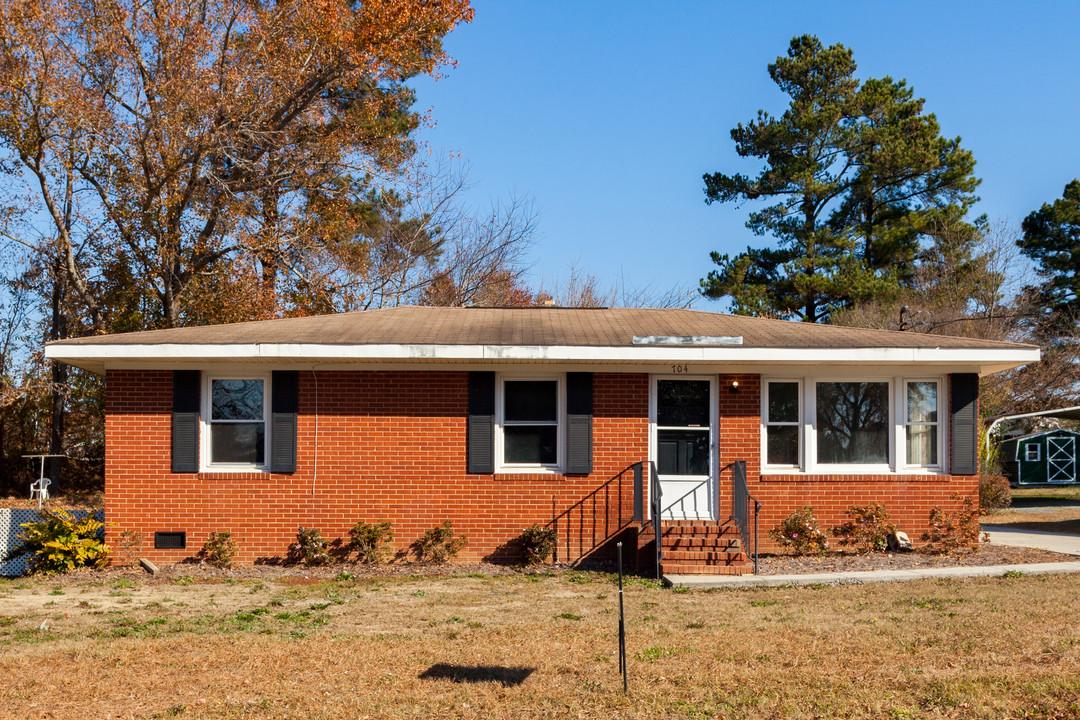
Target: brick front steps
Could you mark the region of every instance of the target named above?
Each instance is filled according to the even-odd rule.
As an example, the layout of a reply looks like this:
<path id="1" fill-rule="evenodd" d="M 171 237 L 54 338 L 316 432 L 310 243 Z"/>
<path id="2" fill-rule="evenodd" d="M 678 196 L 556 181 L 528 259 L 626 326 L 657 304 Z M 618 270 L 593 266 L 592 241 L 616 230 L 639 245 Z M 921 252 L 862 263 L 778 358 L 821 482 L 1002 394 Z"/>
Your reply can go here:
<path id="1" fill-rule="evenodd" d="M 698 575 L 740 575 L 752 573 L 752 566 L 742 550 L 737 528 L 732 522 L 696 521 L 665 521 L 662 526 L 662 551 L 661 574 Z"/>

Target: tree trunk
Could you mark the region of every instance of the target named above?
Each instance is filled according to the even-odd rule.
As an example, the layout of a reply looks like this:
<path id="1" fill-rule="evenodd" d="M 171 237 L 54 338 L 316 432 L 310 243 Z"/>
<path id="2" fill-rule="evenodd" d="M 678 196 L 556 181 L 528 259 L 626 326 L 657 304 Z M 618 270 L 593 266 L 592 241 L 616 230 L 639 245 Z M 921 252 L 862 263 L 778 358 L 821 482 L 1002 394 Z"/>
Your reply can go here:
<path id="1" fill-rule="evenodd" d="M 50 398 L 51 402 L 50 434 L 48 454 L 63 455 L 66 423 L 66 404 L 69 370 L 65 363 L 53 361 L 51 369 Z M 67 285 L 65 269 L 58 258 L 53 267 L 53 284 L 51 296 L 51 312 L 49 334 L 49 340 L 65 339 L 68 335 L 68 321 L 65 311 L 65 307 Z M 51 458 L 48 464 L 48 477 L 55 482 L 59 481 L 64 466 L 63 458 Z"/>
<path id="2" fill-rule="evenodd" d="M 175 276 L 175 268 L 171 264 L 166 266 L 163 276 L 164 292 L 162 299 L 163 320 L 166 328 L 175 328 L 180 326 L 180 291 Z"/>
<path id="3" fill-rule="evenodd" d="M 14 488 L 14 474 L 12 471 L 13 463 L 8 461 L 7 457 L 6 446 L 7 413 L 5 408 L 0 407 L 0 489 L 10 493 Z M 6 367 L 6 359 L 0 356 L 0 374 L 3 373 Z"/>
<path id="4" fill-rule="evenodd" d="M 262 194 L 262 237 L 258 257 L 261 268 L 261 310 L 268 315 L 275 313 L 277 309 L 277 281 L 280 270 L 281 236 L 280 228 L 281 222 L 279 206 L 280 200 L 280 190 L 276 184 L 271 183 Z M 267 175 L 272 176 L 277 169 L 276 154 L 271 150 L 267 155 Z"/>

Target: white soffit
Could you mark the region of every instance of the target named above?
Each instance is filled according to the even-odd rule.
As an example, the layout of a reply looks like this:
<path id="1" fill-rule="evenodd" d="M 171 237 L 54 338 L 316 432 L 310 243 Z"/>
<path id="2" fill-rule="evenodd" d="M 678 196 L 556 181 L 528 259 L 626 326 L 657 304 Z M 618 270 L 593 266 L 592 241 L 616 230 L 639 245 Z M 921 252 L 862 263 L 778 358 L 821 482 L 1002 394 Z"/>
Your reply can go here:
<path id="1" fill-rule="evenodd" d="M 625 347 L 387 344 L 383 345 L 340 345 L 297 343 L 268 343 L 264 344 L 137 344 L 47 345 L 45 356 L 100 373 L 108 365 L 134 368 L 166 361 L 218 361 L 345 362 L 373 361 L 574 362 L 593 362 L 619 364 L 650 363 L 745 363 L 783 365 L 801 364 L 882 365 L 928 364 L 978 366 L 985 372 L 995 372 L 1039 361 L 1039 348 L 1020 347 L 1010 348 L 749 348 L 744 346 L 644 345 Z"/>

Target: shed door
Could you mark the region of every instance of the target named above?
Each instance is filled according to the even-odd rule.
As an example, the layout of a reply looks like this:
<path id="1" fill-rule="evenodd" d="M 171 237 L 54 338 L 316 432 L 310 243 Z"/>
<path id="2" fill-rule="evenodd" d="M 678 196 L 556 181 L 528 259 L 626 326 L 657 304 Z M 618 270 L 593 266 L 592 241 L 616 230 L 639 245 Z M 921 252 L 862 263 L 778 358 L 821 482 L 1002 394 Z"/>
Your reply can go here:
<path id="1" fill-rule="evenodd" d="M 1075 437 L 1047 437 L 1047 481 L 1051 483 L 1075 483 L 1077 479 L 1077 463 L 1075 443 Z"/>

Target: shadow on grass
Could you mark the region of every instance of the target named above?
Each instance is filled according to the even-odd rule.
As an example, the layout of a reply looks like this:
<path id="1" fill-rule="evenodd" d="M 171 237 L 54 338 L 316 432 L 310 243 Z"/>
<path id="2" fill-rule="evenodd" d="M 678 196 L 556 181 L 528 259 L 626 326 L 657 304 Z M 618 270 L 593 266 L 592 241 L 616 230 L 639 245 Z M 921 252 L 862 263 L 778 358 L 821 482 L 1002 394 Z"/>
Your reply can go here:
<path id="1" fill-rule="evenodd" d="M 417 677 L 421 679 L 448 679 L 458 683 L 479 683 L 488 682 L 499 683 L 504 686 L 519 685 L 530 675 L 534 672 L 535 668 L 523 667 L 477 666 L 454 665 L 439 663 L 432 666 Z"/>

